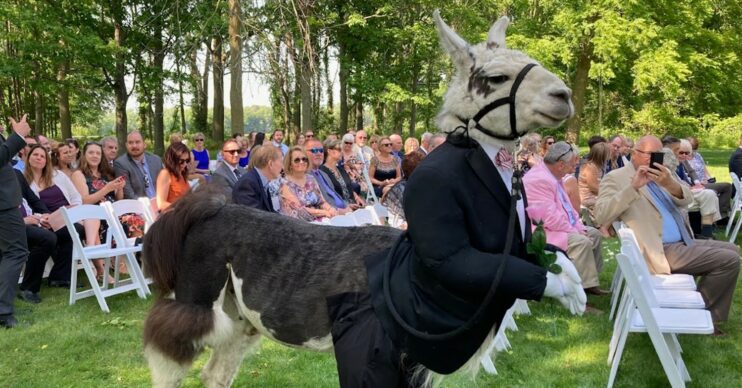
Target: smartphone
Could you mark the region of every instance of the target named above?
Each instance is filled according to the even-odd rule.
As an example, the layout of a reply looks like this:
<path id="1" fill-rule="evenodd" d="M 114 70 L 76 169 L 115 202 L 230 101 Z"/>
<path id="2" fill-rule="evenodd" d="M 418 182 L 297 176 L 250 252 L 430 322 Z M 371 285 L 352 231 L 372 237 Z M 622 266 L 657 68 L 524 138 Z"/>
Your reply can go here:
<path id="1" fill-rule="evenodd" d="M 663 164 L 664 158 L 664 152 L 652 152 L 651 154 L 649 167 L 654 169 L 658 169 L 654 166 L 655 163 L 662 164 Z"/>

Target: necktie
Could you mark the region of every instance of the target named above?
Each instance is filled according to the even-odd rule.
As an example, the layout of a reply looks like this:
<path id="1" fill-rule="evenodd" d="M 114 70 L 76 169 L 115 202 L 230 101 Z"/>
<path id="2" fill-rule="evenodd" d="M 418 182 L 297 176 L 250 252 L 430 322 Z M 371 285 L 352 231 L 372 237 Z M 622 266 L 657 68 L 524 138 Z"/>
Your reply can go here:
<path id="1" fill-rule="evenodd" d="M 233 171 L 233 172 L 237 178 L 240 178 L 241 174 L 241 171 L 240 173 L 239 168 L 235 168 Z"/>
<path id="2" fill-rule="evenodd" d="M 655 197 L 659 199 L 659 206 L 663 206 L 672 216 L 680 232 L 683 242 L 688 246 L 693 245 L 693 240 L 686 227 L 682 216 L 668 194 L 653 182 L 648 182 L 647 188 Z"/>
<path id="3" fill-rule="evenodd" d="M 512 156 L 508 150 L 503 147 L 498 152 L 494 159 L 495 165 L 504 169 L 509 170 L 513 170 L 513 161 Z"/>

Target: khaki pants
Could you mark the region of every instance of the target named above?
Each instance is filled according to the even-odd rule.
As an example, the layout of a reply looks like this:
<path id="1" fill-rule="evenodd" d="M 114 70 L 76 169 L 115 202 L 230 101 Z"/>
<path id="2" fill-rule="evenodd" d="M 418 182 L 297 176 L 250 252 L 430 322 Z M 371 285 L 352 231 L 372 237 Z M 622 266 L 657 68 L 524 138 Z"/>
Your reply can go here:
<path id="1" fill-rule="evenodd" d="M 671 269 L 672 273 L 680 273 L 692 275 L 699 277 L 698 290 L 702 295 L 711 314 L 714 322 L 725 321 L 728 317 L 739 272 L 740 264 L 739 248 L 734 244 L 722 241 L 708 240 L 694 240 L 694 244 L 689 247 L 682 243 L 664 244 L 664 252 Z"/>
<path id="2" fill-rule="evenodd" d="M 567 253 L 575 266 L 582 280 L 584 288 L 599 287 L 598 273 L 602 270 L 603 264 L 601 248 L 602 238 L 602 234 L 595 228 L 587 226 L 587 234 L 570 234 L 568 237 L 568 248 Z"/>

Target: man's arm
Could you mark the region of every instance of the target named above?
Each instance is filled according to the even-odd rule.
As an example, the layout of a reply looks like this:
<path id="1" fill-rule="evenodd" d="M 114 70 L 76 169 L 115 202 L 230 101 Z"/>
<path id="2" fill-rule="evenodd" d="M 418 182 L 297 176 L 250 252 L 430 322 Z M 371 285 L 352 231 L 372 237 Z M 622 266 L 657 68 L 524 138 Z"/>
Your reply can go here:
<path id="1" fill-rule="evenodd" d="M 527 194 L 528 206 L 529 209 L 538 209 L 537 214 L 543 214 L 543 221 L 545 230 L 549 231 L 574 232 L 576 228 L 571 225 L 565 210 L 560 203 L 555 203 L 554 201 L 556 186 L 545 179 L 524 179 L 524 187 Z M 529 218 L 534 219 L 529 212 Z"/>
<path id="2" fill-rule="evenodd" d="M 45 214 L 50 213 L 47 207 L 44 202 L 40 200 L 38 196 L 33 192 L 25 178 L 21 172 L 17 170 L 15 170 L 16 175 L 20 186 L 23 198 L 25 198 L 29 206 L 33 211 L 35 213 L 41 214 Z"/>
<path id="3" fill-rule="evenodd" d="M 612 172 L 603 177 L 600 184 L 598 196 L 594 210 L 595 222 L 600 225 L 607 225 L 619 218 L 628 209 L 632 202 L 640 197 L 640 193 L 632 185 L 627 182 L 618 182 L 617 178 L 617 174 Z"/>
<path id="4" fill-rule="evenodd" d="M 115 176 L 123 176 L 125 180 L 124 193 L 124 198 L 129 199 L 138 199 L 133 189 L 132 183 L 131 174 L 130 170 L 124 167 L 123 163 L 119 159 L 115 159 L 114 164 Z"/>

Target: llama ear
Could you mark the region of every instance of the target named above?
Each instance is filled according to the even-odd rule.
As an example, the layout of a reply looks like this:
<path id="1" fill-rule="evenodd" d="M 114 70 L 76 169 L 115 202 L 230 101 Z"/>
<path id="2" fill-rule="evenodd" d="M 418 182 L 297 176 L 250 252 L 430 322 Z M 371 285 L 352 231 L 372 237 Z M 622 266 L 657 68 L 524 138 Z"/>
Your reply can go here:
<path id="1" fill-rule="evenodd" d="M 438 32 L 441 46 L 452 58 L 457 67 L 468 67 L 471 61 L 471 58 L 469 52 L 469 44 L 455 32 L 444 22 L 440 16 L 440 12 L 436 9 L 433 14 L 433 16 Z"/>
<path id="2" fill-rule="evenodd" d="M 508 25 L 510 20 L 507 16 L 503 16 L 494 23 L 490 29 L 488 35 L 487 47 L 491 49 L 506 48 L 505 36 Z"/>

